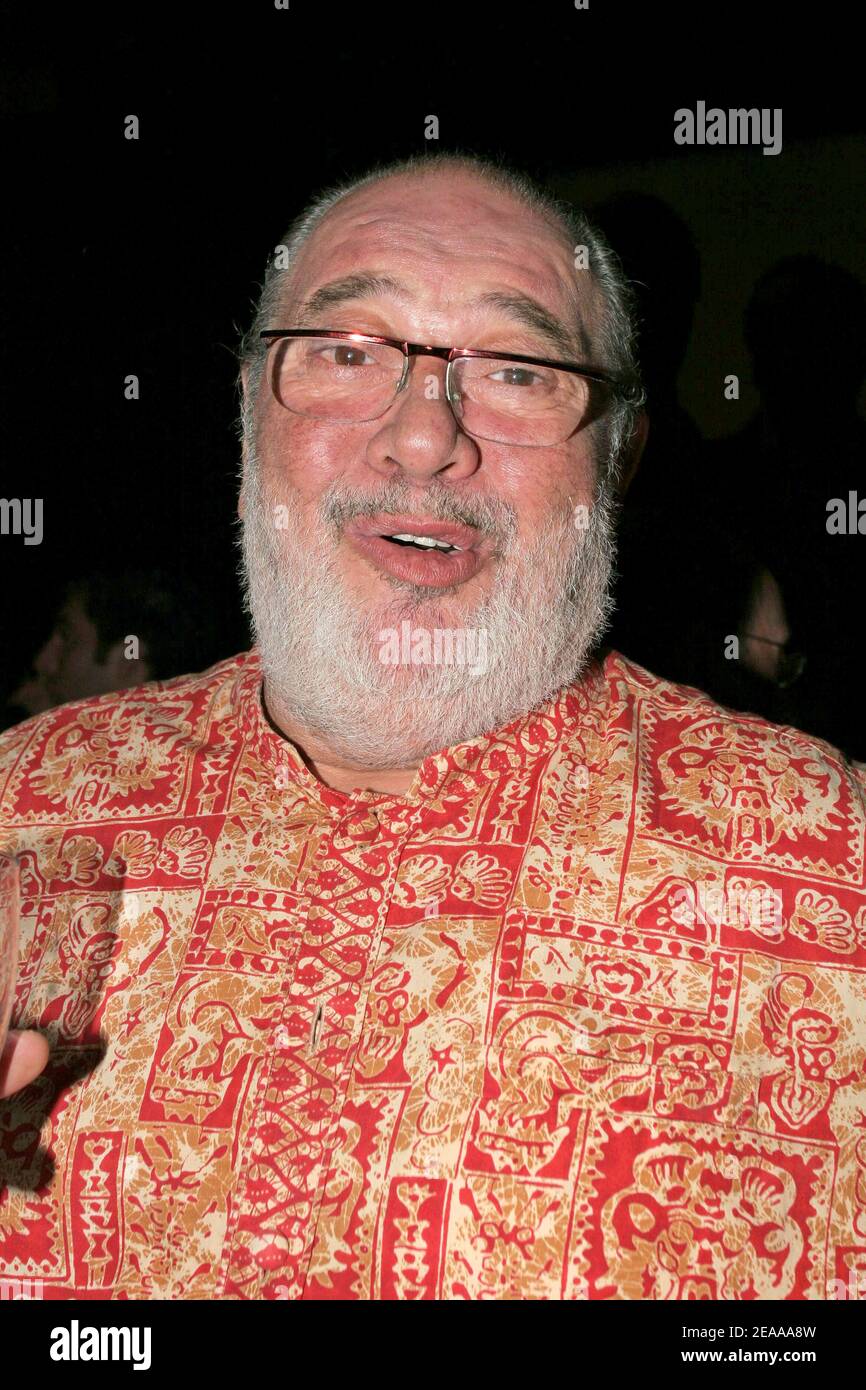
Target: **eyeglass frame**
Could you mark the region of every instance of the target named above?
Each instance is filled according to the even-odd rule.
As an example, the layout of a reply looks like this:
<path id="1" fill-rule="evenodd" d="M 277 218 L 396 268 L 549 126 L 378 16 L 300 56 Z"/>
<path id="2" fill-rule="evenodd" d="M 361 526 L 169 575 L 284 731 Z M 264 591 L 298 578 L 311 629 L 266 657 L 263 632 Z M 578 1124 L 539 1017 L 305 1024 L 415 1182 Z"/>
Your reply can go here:
<path id="1" fill-rule="evenodd" d="M 579 375 L 608 387 L 616 394 L 622 391 L 623 383 L 616 377 L 590 364 L 563 363 L 549 359 L 493 350 L 436 346 L 413 343 L 384 336 L 359 333 L 349 330 L 287 329 L 260 331 L 259 338 L 273 340 L 267 345 L 284 338 L 324 338 L 346 341 L 367 342 L 399 349 L 404 357 L 403 372 L 388 406 L 372 419 L 379 419 L 385 415 L 406 385 L 411 358 L 420 355 L 434 356 L 447 363 L 445 386 L 446 399 L 456 415 L 452 390 L 451 368 L 454 361 L 464 359 L 478 359 L 499 360 L 546 367 Z"/>
<path id="2" fill-rule="evenodd" d="M 738 638 L 756 641 L 776 647 L 780 650 L 782 663 L 788 663 L 789 671 L 796 663 L 796 668 L 791 675 L 785 678 L 777 677 L 772 679 L 771 683 L 779 689 L 788 689 L 799 680 L 806 667 L 807 661 L 807 654 L 800 650 L 788 651 L 788 645 L 791 639 L 786 642 L 781 642 L 763 637 L 752 633 L 740 630 L 737 634 Z"/>

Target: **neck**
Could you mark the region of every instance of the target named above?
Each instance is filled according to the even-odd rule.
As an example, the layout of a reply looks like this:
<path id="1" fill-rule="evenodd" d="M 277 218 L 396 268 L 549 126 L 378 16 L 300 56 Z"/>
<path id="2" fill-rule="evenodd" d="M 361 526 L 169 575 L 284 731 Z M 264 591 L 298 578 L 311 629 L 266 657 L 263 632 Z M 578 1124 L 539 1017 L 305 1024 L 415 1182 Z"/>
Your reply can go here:
<path id="1" fill-rule="evenodd" d="M 262 702 L 265 714 L 274 730 L 294 744 L 308 769 L 327 787 L 343 792 L 372 791 L 387 794 L 406 795 L 413 781 L 419 764 L 383 769 L 358 767 L 336 758 L 326 741 L 306 729 L 283 708 L 278 700 L 263 690 Z"/>

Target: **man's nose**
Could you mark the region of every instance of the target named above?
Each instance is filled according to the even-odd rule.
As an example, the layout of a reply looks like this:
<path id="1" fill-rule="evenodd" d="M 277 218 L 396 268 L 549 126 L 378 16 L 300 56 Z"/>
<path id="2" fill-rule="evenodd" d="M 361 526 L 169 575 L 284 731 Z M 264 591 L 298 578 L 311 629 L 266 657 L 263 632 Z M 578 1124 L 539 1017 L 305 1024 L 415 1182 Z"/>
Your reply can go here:
<path id="1" fill-rule="evenodd" d="M 462 431 L 446 396 L 446 364 L 440 360 L 421 355 L 411 358 L 405 387 L 396 397 L 368 444 L 367 461 L 378 471 L 391 476 L 398 469 L 415 481 L 424 481 L 440 473 L 455 481 L 471 476 L 480 465 L 480 453 L 475 441 Z"/>

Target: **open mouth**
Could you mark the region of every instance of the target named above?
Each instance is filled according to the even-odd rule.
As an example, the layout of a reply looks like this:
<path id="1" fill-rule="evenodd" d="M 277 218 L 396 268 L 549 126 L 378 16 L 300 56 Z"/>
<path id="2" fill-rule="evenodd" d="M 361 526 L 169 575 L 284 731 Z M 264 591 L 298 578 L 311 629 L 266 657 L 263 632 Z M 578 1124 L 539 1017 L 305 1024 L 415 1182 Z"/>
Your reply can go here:
<path id="1" fill-rule="evenodd" d="M 425 551 L 436 550 L 442 553 L 450 553 L 458 551 L 463 548 L 436 539 L 428 536 L 405 534 L 387 535 L 381 537 L 398 545 L 408 546 Z"/>
<path id="2" fill-rule="evenodd" d="M 448 523 L 415 517 L 382 515 L 356 518 L 347 526 L 344 534 L 349 543 L 380 571 L 407 583 L 438 588 L 451 586 L 465 581 L 479 569 L 487 557 L 488 547 L 483 535 L 474 528 L 458 523 Z"/>

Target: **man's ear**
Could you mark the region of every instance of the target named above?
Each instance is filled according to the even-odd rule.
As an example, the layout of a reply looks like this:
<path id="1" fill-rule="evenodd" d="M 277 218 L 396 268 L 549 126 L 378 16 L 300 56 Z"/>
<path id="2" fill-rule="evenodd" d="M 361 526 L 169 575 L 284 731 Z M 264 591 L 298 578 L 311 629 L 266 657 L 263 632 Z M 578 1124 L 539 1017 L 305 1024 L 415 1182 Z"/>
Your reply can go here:
<path id="1" fill-rule="evenodd" d="M 625 495 L 636 473 L 645 448 L 649 432 L 649 416 L 645 410 L 641 410 L 637 418 L 633 432 L 623 464 L 619 489 L 621 495 Z"/>

